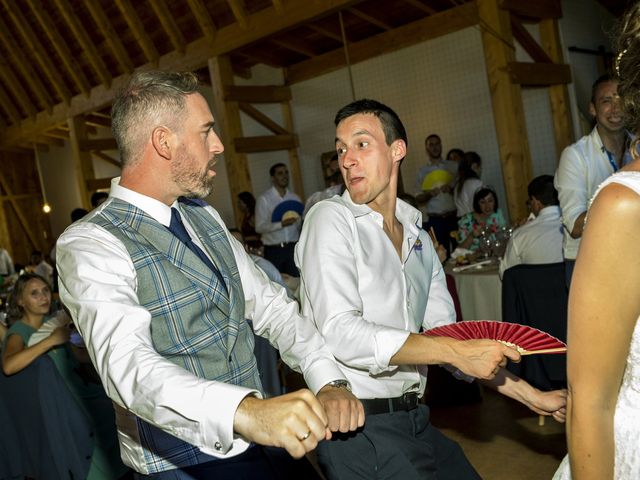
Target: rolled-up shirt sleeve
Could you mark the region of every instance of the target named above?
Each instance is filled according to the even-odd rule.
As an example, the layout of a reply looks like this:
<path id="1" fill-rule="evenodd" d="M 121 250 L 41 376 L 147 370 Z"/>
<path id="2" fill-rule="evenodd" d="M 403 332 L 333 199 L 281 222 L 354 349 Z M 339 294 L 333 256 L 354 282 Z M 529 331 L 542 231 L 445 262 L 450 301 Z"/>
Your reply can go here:
<path id="1" fill-rule="evenodd" d="M 325 338 L 331 352 L 338 360 L 351 367 L 365 370 L 374 375 L 395 370 L 397 366 L 389 366 L 390 360 L 406 341 L 410 331 L 389 326 L 371 323 L 363 315 L 363 302 L 359 289 L 359 281 L 355 254 L 357 231 L 338 205 L 332 202 L 319 202 L 309 213 L 304 224 L 300 240 L 296 248 L 295 259 L 301 273 L 301 300 L 304 316 L 312 318 L 318 329 Z"/>
<path id="2" fill-rule="evenodd" d="M 62 301 L 69 309 L 76 325 L 84 339 L 91 357 L 109 397 L 119 405 L 149 423 L 201 449 L 204 453 L 215 456 L 234 455 L 249 447 L 245 440 L 233 435 L 233 420 L 239 404 L 248 395 L 260 395 L 254 390 L 200 378 L 162 357 L 153 347 L 150 331 L 151 315 L 140 304 L 136 293 L 137 279 L 135 269 L 124 245 L 110 233 L 95 224 L 81 223 L 72 226 L 63 233 L 57 244 L 57 265 L 60 276 L 60 293 Z"/>

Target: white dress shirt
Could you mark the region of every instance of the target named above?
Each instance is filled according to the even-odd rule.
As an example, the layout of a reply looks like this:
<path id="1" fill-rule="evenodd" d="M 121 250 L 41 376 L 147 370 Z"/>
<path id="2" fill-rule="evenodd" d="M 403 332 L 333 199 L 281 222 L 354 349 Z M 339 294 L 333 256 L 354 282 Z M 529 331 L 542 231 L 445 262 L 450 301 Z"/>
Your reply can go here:
<path id="1" fill-rule="evenodd" d="M 563 230 L 560 207 L 554 205 L 545 207 L 539 212 L 537 217 L 518 228 L 514 231 L 507 245 L 504 256 L 500 263 L 499 271 L 501 277 L 506 269 L 519 264 L 545 264 L 562 262 L 564 258 L 562 250 Z"/>
<path id="2" fill-rule="evenodd" d="M 281 197 L 276 188 L 272 187 L 257 199 L 255 215 L 255 228 L 257 233 L 261 234 L 261 239 L 264 245 L 277 245 L 284 243 L 296 242 L 299 238 L 301 222 L 299 220 L 292 224 L 284 227 L 281 222 L 271 222 L 273 210 L 282 202 L 288 200 L 294 200 L 302 203 L 299 196 L 287 189 L 285 195 Z"/>
<path id="3" fill-rule="evenodd" d="M 563 150 L 554 180 L 554 184 L 558 192 L 563 224 L 565 228 L 563 249 L 565 258 L 575 260 L 577 254 L 581 238 L 573 239 L 570 234 L 577 218 L 581 213 L 586 212 L 590 201 L 600 183 L 614 173 L 614 169 L 609 160 L 607 152 L 595 126 L 591 133 Z M 626 152 L 622 163 L 626 164 L 631 158 L 630 153 Z"/>
<path id="4" fill-rule="evenodd" d="M 15 269 L 13 261 L 11 257 L 6 249 L 0 248 L 0 275 L 6 276 L 15 274 Z"/>
<path id="5" fill-rule="evenodd" d="M 453 302 L 447 289 L 444 272 L 428 235 L 416 225 L 421 225 L 421 213 L 401 200 L 397 200 L 396 217 L 403 225 L 402 260 L 398 255 L 392 243 L 383 230 L 383 217 L 365 205 L 355 205 L 346 190 L 343 195 L 319 202 L 309 212 L 305 220 L 300 240 L 296 247 L 295 261 L 301 272 L 300 295 L 304 318 L 313 318 L 334 356 L 339 360 L 356 396 L 360 398 L 391 398 L 410 391 L 423 391 L 426 382 L 416 366 L 389 366 L 390 360 L 405 342 L 410 332 L 418 332 L 421 327 L 430 328 L 456 321 Z"/>
<path id="6" fill-rule="evenodd" d="M 60 274 L 60 294 L 63 302 L 70 310 L 110 398 L 117 404 L 116 413 L 122 457 L 126 464 L 145 474 L 143 451 L 140 444 L 134 415 L 199 448 L 205 454 L 222 457 L 229 457 L 244 452 L 250 443 L 233 433 L 233 419 L 239 403 L 248 395 L 259 393 L 251 389 L 197 377 L 161 356 L 153 347 L 150 332 L 151 315 L 138 303 L 136 270 L 125 246 L 105 229 L 86 220 L 108 206 L 112 197 L 126 201 L 141 209 L 165 226 L 170 224 L 171 208 L 156 200 L 120 186 L 116 178 L 112 183 L 110 199 L 79 222 L 74 223 L 60 237 L 57 244 L 57 263 Z M 287 363 L 303 371 L 308 385 L 315 392 L 331 380 L 345 378 L 320 336 L 310 323 L 299 321 L 298 304 L 288 299 L 284 289 L 268 280 L 266 276 L 245 252 L 241 244 L 227 233 L 242 281 L 246 306 L 246 317 L 253 321 L 255 332 L 268 338 L 279 350 Z M 218 213 L 211 207 L 206 207 L 214 222 L 223 223 Z M 187 220 L 182 218 L 193 240 L 198 240 Z"/>

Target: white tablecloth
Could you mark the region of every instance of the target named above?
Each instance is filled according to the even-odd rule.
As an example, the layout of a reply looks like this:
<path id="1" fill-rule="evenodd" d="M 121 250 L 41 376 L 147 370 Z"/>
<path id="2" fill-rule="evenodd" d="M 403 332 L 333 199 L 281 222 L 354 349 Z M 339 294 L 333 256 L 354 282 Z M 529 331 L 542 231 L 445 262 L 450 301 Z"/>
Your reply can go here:
<path id="1" fill-rule="evenodd" d="M 477 270 L 472 269 L 456 273 L 449 268 L 445 269 L 454 277 L 461 308 L 462 316 L 464 320 L 502 320 L 501 301 L 501 296 L 502 284 L 499 277 L 497 265 L 493 264 Z"/>

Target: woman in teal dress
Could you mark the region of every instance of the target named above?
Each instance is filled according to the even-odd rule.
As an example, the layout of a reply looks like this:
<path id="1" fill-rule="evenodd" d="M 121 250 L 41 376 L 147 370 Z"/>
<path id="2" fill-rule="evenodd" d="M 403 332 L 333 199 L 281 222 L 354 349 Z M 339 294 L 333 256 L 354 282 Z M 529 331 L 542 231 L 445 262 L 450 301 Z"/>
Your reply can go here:
<path id="1" fill-rule="evenodd" d="M 9 299 L 9 320 L 10 326 L 4 341 L 2 351 L 2 369 L 5 375 L 15 375 L 27 367 L 39 357 L 46 354 L 52 359 L 58 371 L 77 402 L 77 406 L 85 415 L 94 433 L 95 444 L 87 479 L 118 479 L 128 471 L 120 459 L 113 407 L 100 384 L 94 382 L 90 376 L 78 374 L 84 370 L 74 356 L 68 343 L 70 335 L 69 322 L 60 321 L 62 317 L 50 316 L 51 292 L 48 283 L 37 274 L 24 274 L 18 278 Z M 29 345 L 29 339 L 49 320 L 61 325 L 53 329 L 51 334 L 37 343 Z"/>
<path id="2" fill-rule="evenodd" d="M 475 192 L 473 199 L 473 211 L 461 217 L 458 223 L 459 228 L 458 232 L 459 244 L 460 247 L 472 250 L 478 250 L 481 245 L 481 236 L 495 241 L 495 233 L 507 226 L 506 222 L 501 212 L 498 207 L 498 200 L 495 191 L 488 187 L 482 187 Z"/>

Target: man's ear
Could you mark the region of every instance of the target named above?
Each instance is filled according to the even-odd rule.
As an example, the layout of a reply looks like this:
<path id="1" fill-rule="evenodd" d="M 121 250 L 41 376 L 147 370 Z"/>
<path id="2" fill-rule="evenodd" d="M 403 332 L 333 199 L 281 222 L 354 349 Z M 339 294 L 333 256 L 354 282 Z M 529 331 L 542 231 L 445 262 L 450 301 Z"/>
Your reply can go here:
<path id="1" fill-rule="evenodd" d="M 168 160 L 171 159 L 172 153 L 172 145 L 171 141 L 173 135 L 170 129 L 164 126 L 158 126 L 152 131 L 151 140 L 154 149 L 158 155 Z"/>
<path id="2" fill-rule="evenodd" d="M 406 145 L 405 141 L 401 139 L 396 139 L 393 143 L 391 147 L 392 150 L 393 160 L 395 162 L 402 160 L 406 155 Z"/>
<path id="3" fill-rule="evenodd" d="M 590 101 L 589 108 L 589 113 L 594 120 L 596 117 L 596 111 L 595 106 L 592 101 L 591 103 Z"/>

